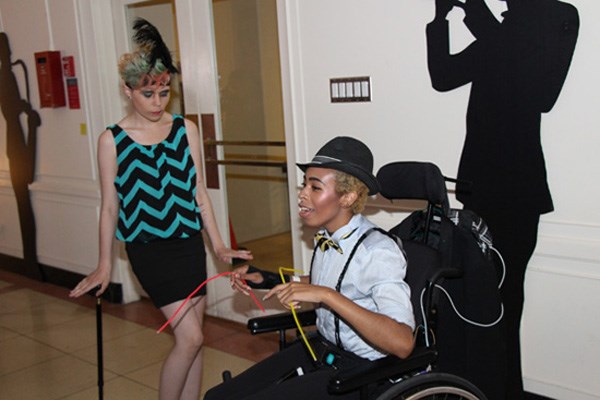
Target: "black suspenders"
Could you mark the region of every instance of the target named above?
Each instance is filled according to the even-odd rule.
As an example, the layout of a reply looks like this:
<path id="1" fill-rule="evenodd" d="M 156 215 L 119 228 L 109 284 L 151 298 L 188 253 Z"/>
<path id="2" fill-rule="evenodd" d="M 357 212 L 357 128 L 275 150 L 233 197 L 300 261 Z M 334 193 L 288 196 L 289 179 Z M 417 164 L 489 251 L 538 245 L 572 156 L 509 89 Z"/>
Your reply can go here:
<path id="1" fill-rule="evenodd" d="M 372 227 L 364 233 L 358 240 L 354 246 L 341 272 L 336 285 L 335 290 L 341 293 L 341 289 L 342 283 L 344 279 L 349 266 L 357 250 L 361 243 L 366 239 L 368 235 L 374 231 L 378 231 L 386 236 L 390 236 L 390 234 L 384 230 L 378 227 Z M 336 345 L 341 349 L 343 349 L 343 346 L 341 342 L 339 326 L 340 322 L 337 313 L 333 312 L 334 316 L 335 334 L 336 341 Z M 311 260 L 310 269 L 310 280 L 312 283 L 312 269 L 315 256 L 318 246 L 315 246 Z"/>

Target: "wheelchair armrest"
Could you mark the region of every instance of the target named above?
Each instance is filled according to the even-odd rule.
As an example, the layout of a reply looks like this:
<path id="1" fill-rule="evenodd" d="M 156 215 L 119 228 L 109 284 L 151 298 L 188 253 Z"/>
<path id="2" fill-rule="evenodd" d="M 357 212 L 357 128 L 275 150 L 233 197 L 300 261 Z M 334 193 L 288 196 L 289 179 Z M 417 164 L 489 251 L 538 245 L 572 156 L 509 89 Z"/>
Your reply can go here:
<path id="1" fill-rule="evenodd" d="M 387 378 L 396 377 L 415 371 L 422 370 L 433 363 L 437 356 L 437 351 L 429 347 L 420 347 L 415 349 L 411 355 L 405 359 L 401 359 L 395 356 L 388 356 L 365 365 L 340 372 L 334 375 L 329 382 L 328 389 L 331 393 L 342 393 L 358 389 L 367 385 Z"/>
<path id="2" fill-rule="evenodd" d="M 252 318 L 248 321 L 247 326 L 252 335 L 270 332 L 279 331 L 296 328 L 296 324 L 292 314 L 290 313 L 282 313 L 269 316 Z M 301 326 L 306 326 L 315 325 L 316 321 L 316 314 L 315 309 L 298 312 L 296 314 Z"/>

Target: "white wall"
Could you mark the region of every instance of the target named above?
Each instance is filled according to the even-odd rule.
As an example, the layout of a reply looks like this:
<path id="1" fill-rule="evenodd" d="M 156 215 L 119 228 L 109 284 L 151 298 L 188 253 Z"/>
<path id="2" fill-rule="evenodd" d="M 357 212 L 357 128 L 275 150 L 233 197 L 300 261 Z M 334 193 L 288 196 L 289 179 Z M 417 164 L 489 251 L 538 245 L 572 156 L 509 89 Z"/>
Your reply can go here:
<path id="1" fill-rule="evenodd" d="M 292 77 L 284 83 L 288 143 L 292 143 L 288 155 L 292 160 L 307 161 L 325 141 L 336 135 L 351 135 L 364 140 L 374 151 L 376 168 L 393 160 L 424 160 L 436 162 L 447 176 L 455 176 L 465 134 L 465 118 L 469 87 L 439 94 L 431 88 L 426 65 L 425 25 L 434 17 L 434 1 L 398 0 L 279 0 L 280 23 L 287 21 L 286 27 L 280 27 L 284 71 Z M 570 0 L 579 10 L 581 21 L 579 39 L 570 72 L 558 102 L 550 114 L 543 116 L 542 134 L 551 188 L 556 211 L 542 217 L 539 244 L 529 268 L 526 285 L 526 301 L 523 325 L 523 362 L 526 388 L 559 399 L 600 399 L 600 381 L 596 378 L 600 356 L 600 321 L 594 317 L 600 304 L 600 212 L 595 203 L 600 196 L 600 186 L 596 182 L 600 174 L 600 158 L 595 156 L 600 147 L 598 101 L 600 85 L 600 53 L 597 45 L 600 34 L 600 3 L 592 0 Z M 369 103 L 329 103 L 329 78 L 370 75 L 373 88 L 373 100 Z M 384 201 L 377 199 L 372 202 L 371 219 L 385 227 L 392 227 L 401 215 L 392 209 L 378 210 Z M 463 16 L 455 13 L 450 18 L 455 23 L 453 48 L 457 50 L 473 39 L 459 25 Z M 296 265 L 308 265 L 310 234 L 303 233 L 295 220 L 295 233 L 307 240 L 297 247 Z M 502 6 L 501 2 L 490 0 L 496 12 Z"/>

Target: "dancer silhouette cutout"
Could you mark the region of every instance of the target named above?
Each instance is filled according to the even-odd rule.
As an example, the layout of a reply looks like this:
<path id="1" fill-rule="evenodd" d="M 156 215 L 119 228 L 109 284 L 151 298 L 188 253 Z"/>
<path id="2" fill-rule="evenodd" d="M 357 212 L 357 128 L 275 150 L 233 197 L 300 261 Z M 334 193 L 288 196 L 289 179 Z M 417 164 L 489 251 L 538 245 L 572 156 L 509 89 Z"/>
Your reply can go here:
<path id="1" fill-rule="evenodd" d="M 523 398 L 519 332 L 524 298 L 523 287 L 526 266 L 535 248 L 540 215 L 554 210 L 546 176 L 546 171 L 540 136 L 541 113 L 549 112 L 553 107 L 563 86 L 571 61 L 578 35 L 579 21 L 577 9 L 569 4 L 555 0 L 505 0 L 508 7 L 500 23 L 491 13 L 484 0 L 468 0 L 461 2 L 450 0 L 436 0 L 436 12 L 434 20 L 427 25 L 428 65 L 433 88 L 439 91 L 449 91 L 471 82 L 470 96 L 467 112 L 467 130 L 458 173 L 457 197 L 465 207 L 474 211 L 484 218 L 490 227 L 494 242 L 506 261 L 507 275 L 501 293 L 505 308 L 505 318 L 507 338 L 508 378 L 506 398 L 513 400 Z M 458 54 L 450 54 L 447 16 L 453 7 L 462 7 L 465 13 L 464 23 L 474 36 L 476 40 Z"/>
<path id="2" fill-rule="evenodd" d="M 37 254 L 35 218 L 31 202 L 28 185 L 34 181 L 37 137 L 37 128 L 42 124 L 39 114 L 32 108 L 30 100 L 28 75 L 25 63 L 21 60 L 11 62 L 11 52 L 8 37 L 5 32 L 0 32 L 0 108 L 6 122 L 7 152 L 9 163 L 11 181 L 17 204 L 22 240 L 25 274 L 39 280 L 46 280 L 43 271 L 38 263 Z M 16 77 L 12 69 L 15 64 L 22 67 L 25 79 L 26 92 L 26 100 L 21 97 Z M 22 120 L 22 114 L 26 119 L 26 130 L 23 129 Z"/>

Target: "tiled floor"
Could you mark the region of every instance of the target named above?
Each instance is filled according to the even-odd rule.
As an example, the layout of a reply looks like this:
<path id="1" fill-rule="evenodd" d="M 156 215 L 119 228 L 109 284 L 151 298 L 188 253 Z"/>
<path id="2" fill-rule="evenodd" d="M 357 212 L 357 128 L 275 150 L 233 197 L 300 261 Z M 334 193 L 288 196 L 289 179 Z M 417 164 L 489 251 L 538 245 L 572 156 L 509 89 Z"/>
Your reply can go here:
<path id="1" fill-rule="evenodd" d="M 75 300 L 68 298 L 68 289 L 32 280 L 0 269 L 0 400 L 86 400 L 98 398 L 96 327 L 96 300 L 90 296 Z M 156 330 L 164 321 L 163 317 L 146 299 L 132 304 L 122 305 L 103 302 L 104 398 L 114 400 L 156 399 L 158 379 L 161 364 L 172 344 L 172 336 L 167 333 L 156 335 Z M 239 324 L 207 316 L 205 332 L 206 341 L 203 377 L 203 391 L 221 381 L 222 370 L 229 369 L 234 375 L 277 350 L 277 337 L 270 335 L 252 336 Z"/>
<path id="2" fill-rule="evenodd" d="M 96 329 L 96 299 L 88 295 L 76 300 L 68 298 L 69 289 L 39 282 L 0 269 L 0 400 L 83 400 L 98 399 Z M 103 302 L 104 399 L 113 400 L 158 399 L 157 389 L 160 366 L 172 343 L 172 336 L 168 333 L 157 335 L 155 330 L 164 323 L 164 317 L 147 299 L 125 305 Z M 277 337 L 273 335 L 250 336 L 243 325 L 206 316 L 205 331 L 205 364 L 203 374 L 203 392 L 221 381 L 221 372 L 227 368 L 235 375 L 277 350 Z M 279 235 L 268 239 L 267 244 L 258 241 L 242 244 L 255 254 L 254 264 L 262 268 L 276 270 L 278 266 L 291 266 L 291 254 L 288 235 Z M 281 245 L 282 249 L 278 257 L 268 255 Z M 527 399 L 547 399 L 529 393 Z"/>

